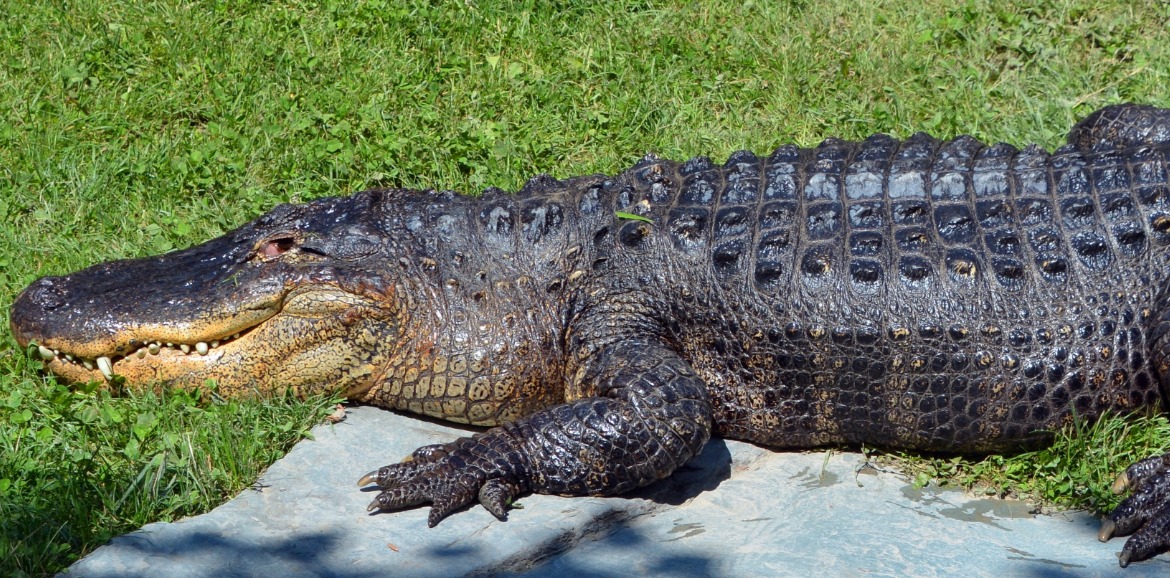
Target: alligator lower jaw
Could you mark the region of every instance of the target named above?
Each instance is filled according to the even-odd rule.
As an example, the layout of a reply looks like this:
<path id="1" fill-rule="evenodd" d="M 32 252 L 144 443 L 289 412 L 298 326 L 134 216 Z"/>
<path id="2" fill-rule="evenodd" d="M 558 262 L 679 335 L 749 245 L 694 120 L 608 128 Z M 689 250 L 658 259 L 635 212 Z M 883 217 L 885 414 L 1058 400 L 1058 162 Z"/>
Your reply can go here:
<path id="1" fill-rule="evenodd" d="M 44 345 L 29 345 L 35 348 L 34 356 L 39 356 L 47 369 L 54 374 L 73 382 L 89 382 L 104 378 L 108 382 L 112 382 L 116 376 L 141 373 L 143 369 L 154 367 L 157 371 L 151 371 L 156 379 L 162 377 L 157 370 L 160 365 L 183 362 L 187 365 L 198 365 L 214 362 L 242 336 L 246 336 L 252 329 L 248 329 L 220 339 L 191 343 L 156 342 L 144 342 L 128 348 L 128 353 L 124 355 L 101 356 L 90 358 L 73 355 L 67 352 Z M 140 370 L 135 372 L 121 371 L 129 367 Z"/>

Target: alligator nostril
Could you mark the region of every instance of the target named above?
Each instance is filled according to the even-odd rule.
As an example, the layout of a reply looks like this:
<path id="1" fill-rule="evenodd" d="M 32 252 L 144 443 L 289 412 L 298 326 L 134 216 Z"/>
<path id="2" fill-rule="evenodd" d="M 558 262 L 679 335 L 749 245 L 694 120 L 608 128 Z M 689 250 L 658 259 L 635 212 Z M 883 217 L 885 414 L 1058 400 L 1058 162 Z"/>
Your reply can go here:
<path id="1" fill-rule="evenodd" d="M 54 286 L 52 278 L 43 278 L 29 288 L 28 297 L 32 303 L 44 309 L 49 310 L 59 307 L 65 304 L 65 296 L 62 290 Z"/>

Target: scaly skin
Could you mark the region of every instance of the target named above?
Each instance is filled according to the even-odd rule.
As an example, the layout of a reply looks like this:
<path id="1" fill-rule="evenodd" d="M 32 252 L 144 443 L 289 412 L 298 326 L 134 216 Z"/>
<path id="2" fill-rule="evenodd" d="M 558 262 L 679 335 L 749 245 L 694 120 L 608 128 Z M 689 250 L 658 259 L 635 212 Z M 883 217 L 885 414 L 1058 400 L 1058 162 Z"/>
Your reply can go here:
<path id="1" fill-rule="evenodd" d="M 114 262 L 35 282 L 12 305 L 12 329 L 19 342 L 43 357 L 49 370 L 72 381 L 108 378 L 134 388 L 166 383 L 192 388 L 213 379 L 228 394 L 333 390 L 362 402 L 496 428 L 451 443 L 419 449 L 408 461 L 376 470 L 361 479 L 384 488 L 370 508 L 391 510 L 430 502 L 430 525 L 475 498 L 502 520 L 511 499 L 526 492 L 587 495 L 618 494 L 668 476 L 716 434 L 782 448 L 856 442 L 935 451 L 1006 451 L 1041 444 L 1075 416 L 1152 409 L 1163 401 L 1170 371 L 1170 298 L 1166 289 L 1170 258 L 1170 111 L 1123 105 L 1095 113 L 1072 130 L 1068 146 L 1051 154 L 1036 147 L 986 146 L 966 136 L 945 143 L 921 134 L 902 142 L 880 135 L 859 143 L 829 140 L 813 150 L 784 146 L 765 159 L 740 151 L 720 167 L 701 157 L 680 163 L 648 157 L 618 177 L 534 178 L 517 196 L 491 190 L 478 199 L 446 193 L 385 190 L 279 208 L 238 230 L 194 248 L 150 259 Z M 1118 483 L 1136 492 L 1102 527 L 1101 538 L 1136 532 L 1123 549 L 1122 566 L 1168 549 L 1170 457 L 1135 464 Z"/>

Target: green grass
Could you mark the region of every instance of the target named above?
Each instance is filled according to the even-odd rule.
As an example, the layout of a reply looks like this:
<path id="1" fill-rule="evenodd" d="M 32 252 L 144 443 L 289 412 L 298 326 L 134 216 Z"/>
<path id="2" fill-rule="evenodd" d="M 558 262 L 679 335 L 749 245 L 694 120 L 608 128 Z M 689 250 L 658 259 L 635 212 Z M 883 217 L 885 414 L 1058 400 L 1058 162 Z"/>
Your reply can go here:
<path id="1" fill-rule="evenodd" d="M 32 2 L 0 0 L 0 316 L 20 289 L 40 275 L 64 273 L 103 260 L 157 253 L 218 235 L 276 205 L 376 186 L 440 187 L 472 192 L 488 185 L 514 189 L 539 171 L 561 176 L 620 170 L 647 151 L 677 158 L 704 153 L 720 160 L 740 147 L 766 151 L 786 141 L 812 146 L 825 136 L 857 138 L 879 131 L 904 136 L 921 129 L 946 137 L 967 132 L 985 140 L 1057 146 L 1074 120 L 1103 104 L 1127 100 L 1170 105 L 1170 7 L 1165 3 L 1104 0 L 1029 2 L 1027 8 L 989 1 L 895 0 L 863 6 L 851 1 L 574 2 L 398 1 Z M 305 406 L 286 400 L 225 402 L 177 393 L 111 398 L 98 391 L 65 389 L 39 373 L 5 333 L 0 344 L 0 571 L 40 575 L 59 570 L 110 536 L 151 520 L 193 513 L 252 483 L 256 473 L 318 420 L 326 399 Z M 1134 422 L 1130 437 L 1161 435 L 1166 425 Z M 1086 458 L 1062 458 L 1056 473 Z"/>
<path id="2" fill-rule="evenodd" d="M 219 399 L 213 392 L 140 393 L 117 399 L 95 385 L 76 388 L 47 383 L 9 391 L 6 398 L 0 397 L 0 417 L 5 423 L 0 429 L 0 528 L 0 548 L 6 571 L 40 573 L 55 570 L 79 554 L 119 534 L 151 522 L 205 512 L 254 483 L 265 467 L 307 434 L 307 426 L 320 419 L 333 400 L 319 397 L 308 400 L 276 399 L 264 405 Z"/>
<path id="3" fill-rule="evenodd" d="M 1111 416 L 1091 423 L 1080 420 L 1070 427 L 1057 433 L 1055 443 L 1042 449 L 1011 455 L 993 455 L 976 458 L 957 456 L 931 456 L 902 452 L 877 452 L 875 461 L 891 464 L 909 476 L 915 485 L 958 486 L 977 492 L 1031 500 L 1045 506 L 1073 507 L 1105 514 L 1117 506 L 1125 496 L 1114 494 L 1110 488 L 1119 474 L 1138 460 L 1170 451 L 1170 419 L 1163 415 L 1127 417 Z"/>

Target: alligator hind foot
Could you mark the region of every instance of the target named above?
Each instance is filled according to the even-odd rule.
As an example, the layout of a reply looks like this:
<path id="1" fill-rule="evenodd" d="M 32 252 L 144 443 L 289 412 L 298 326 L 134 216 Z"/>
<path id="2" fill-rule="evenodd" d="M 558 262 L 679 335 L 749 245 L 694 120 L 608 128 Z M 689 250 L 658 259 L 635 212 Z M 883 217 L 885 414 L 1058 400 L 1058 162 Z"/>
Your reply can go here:
<path id="1" fill-rule="evenodd" d="M 1170 549 L 1170 453 L 1142 460 L 1132 465 L 1114 482 L 1113 490 L 1116 494 L 1129 489 L 1134 492 L 1126 499 L 1103 521 L 1098 537 L 1103 543 L 1113 537 L 1130 535 L 1119 555 L 1120 566 L 1124 568 L 1131 563 L 1146 560 Z"/>

